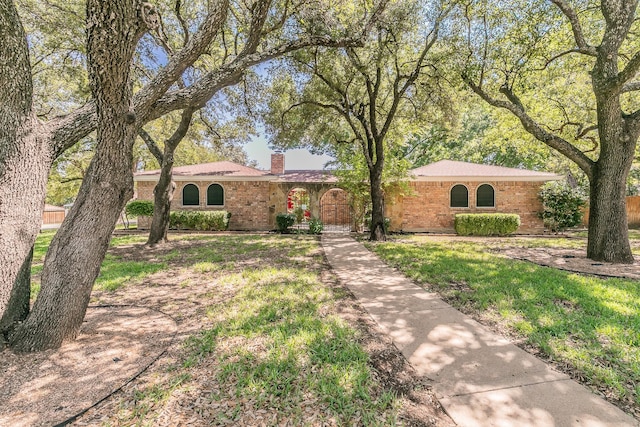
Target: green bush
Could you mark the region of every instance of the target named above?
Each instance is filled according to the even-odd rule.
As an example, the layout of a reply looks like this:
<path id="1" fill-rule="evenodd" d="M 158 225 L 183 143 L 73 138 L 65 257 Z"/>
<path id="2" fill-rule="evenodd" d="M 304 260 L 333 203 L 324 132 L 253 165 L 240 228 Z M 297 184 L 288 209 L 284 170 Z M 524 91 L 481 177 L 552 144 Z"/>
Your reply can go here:
<path id="1" fill-rule="evenodd" d="M 584 213 L 584 208 L 587 198 L 581 190 L 572 188 L 565 182 L 551 182 L 544 185 L 539 195 L 543 205 L 543 210 L 539 215 L 543 220 L 546 227 L 555 232 L 562 231 L 575 226 L 579 225 L 582 221 Z"/>
<path id="2" fill-rule="evenodd" d="M 508 235 L 514 233 L 520 225 L 520 217 L 516 214 L 457 214 L 455 217 L 454 226 L 457 234 L 465 236 L 467 235 L 490 236 L 496 235 L 501 236 Z"/>
<path id="3" fill-rule="evenodd" d="M 278 232 L 283 233 L 288 233 L 288 229 L 294 224 L 296 220 L 296 216 L 294 214 L 282 213 L 278 213 L 276 216 L 276 223 Z"/>
<path id="4" fill-rule="evenodd" d="M 386 216 L 383 220 L 383 226 L 385 233 L 389 233 L 388 232 L 390 225 L 391 220 L 387 217 Z M 370 216 L 367 218 L 365 218 L 365 227 L 370 230 L 371 228 L 371 222 L 372 220 Z"/>
<path id="5" fill-rule="evenodd" d="M 126 205 L 125 210 L 126 215 L 131 217 L 148 216 L 150 217 L 153 216 L 154 204 L 152 201 L 146 200 L 133 200 Z"/>
<path id="6" fill-rule="evenodd" d="M 316 234 L 318 235 L 322 233 L 324 227 L 323 222 L 319 219 L 315 218 L 311 218 L 309 222 L 309 232 L 312 234 Z"/>
<path id="7" fill-rule="evenodd" d="M 170 213 L 170 220 L 169 227 L 172 229 L 189 229 L 205 231 L 220 231 L 227 230 L 229 225 L 230 213 L 226 211 L 175 211 Z"/>

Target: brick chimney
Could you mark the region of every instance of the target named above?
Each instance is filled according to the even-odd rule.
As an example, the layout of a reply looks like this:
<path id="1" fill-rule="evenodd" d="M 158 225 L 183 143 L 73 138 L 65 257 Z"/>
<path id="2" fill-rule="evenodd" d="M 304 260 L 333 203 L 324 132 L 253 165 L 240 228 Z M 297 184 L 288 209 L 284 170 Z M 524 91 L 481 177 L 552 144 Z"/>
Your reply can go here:
<path id="1" fill-rule="evenodd" d="M 271 154 L 271 174 L 276 175 L 283 175 L 285 172 L 285 157 L 284 153 L 278 152 Z"/>

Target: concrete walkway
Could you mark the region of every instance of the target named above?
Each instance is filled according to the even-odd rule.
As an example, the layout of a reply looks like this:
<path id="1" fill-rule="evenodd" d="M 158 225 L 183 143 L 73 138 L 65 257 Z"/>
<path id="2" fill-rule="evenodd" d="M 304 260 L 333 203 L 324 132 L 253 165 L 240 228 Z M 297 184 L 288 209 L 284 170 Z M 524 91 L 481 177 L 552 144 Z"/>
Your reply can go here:
<path id="1" fill-rule="evenodd" d="M 395 344 L 418 373 L 432 379 L 434 392 L 449 415 L 459 426 L 506 426 L 565 427 L 640 426 L 638 421 L 575 382 L 486 328 L 441 300 L 436 294 L 427 292 L 393 269 L 388 267 L 361 244 L 345 234 L 323 234 L 322 242 L 327 258 L 339 279 L 350 289 L 373 318 L 393 340 Z"/>

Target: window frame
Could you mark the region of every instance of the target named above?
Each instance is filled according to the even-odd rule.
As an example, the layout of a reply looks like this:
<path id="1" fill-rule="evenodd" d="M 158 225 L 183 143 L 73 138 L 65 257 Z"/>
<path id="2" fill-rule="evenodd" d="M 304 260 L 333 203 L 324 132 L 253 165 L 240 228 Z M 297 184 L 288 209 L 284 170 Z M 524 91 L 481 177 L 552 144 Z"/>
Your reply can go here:
<path id="1" fill-rule="evenodd" d="M 483 209 L 495 209 L 496 207 L 496 194 L 494 186 L 488 183 L 481 183 L 476 189 L 476 208 Z M 485 186 L 491 189 L 492 193 L 492 205 L 482 206 L 479 203 L 479 192 L 481 188 L 485 187 Z"/>
<path id="2" fill-rule="evenodd" d="M 184 207 L 191 207 L 200 206 L 200 188 L 197 184 L 190 182 L 184 185 L 181 190 L 181 206 Z M 185 200 L 184 193 L 186 188 L 191 185 L 196 188 L 198 197 L 198 203 L 196 204 L 185 204 Z"/>
<path id="3" fill-rule="evenodd" d="M 470 205 L 469 204 L 469 190 L 467 186 L 463 184 L 459 183 L 454 185 L 449 189 L 449 207 L 452 209 L 469 209 Z M 465 189 L 466 193 L 466 205 L 464 206 L 454 206 L 453 203 L 454 200 L 453 195 L 453 190 L 459 187 L 461 187 Z"/>
<path id="4" fill-rule="evenodd" d="M 207 186 L 206 197 L 206 205 L 204 206 L 211 207 L 224 207 L 225 205 L 225 189 L 221 184 L 217 182 L 213 182 Z M 220 204 L 215 204 L 209 203 L 209 189 L 214 186 L 218 186 L 220 189 L 222 193 L 222 203 Z"/>

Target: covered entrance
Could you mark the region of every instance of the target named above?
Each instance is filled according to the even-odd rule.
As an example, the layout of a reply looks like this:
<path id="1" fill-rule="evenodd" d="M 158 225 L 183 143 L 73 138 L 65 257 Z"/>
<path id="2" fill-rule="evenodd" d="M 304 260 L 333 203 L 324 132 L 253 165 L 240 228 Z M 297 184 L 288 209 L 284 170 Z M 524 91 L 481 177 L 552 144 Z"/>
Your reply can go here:
<path id="1" fill-rule="evenodd" d="M 352 227 L 352 222 L 351 209 L 349 204 L 347 192 L 341 189 L 335 188 L 326 192 L 322 197 L 320 201 L 320 218 L 324 225 L 324 231 L 350 232 Z"/>

